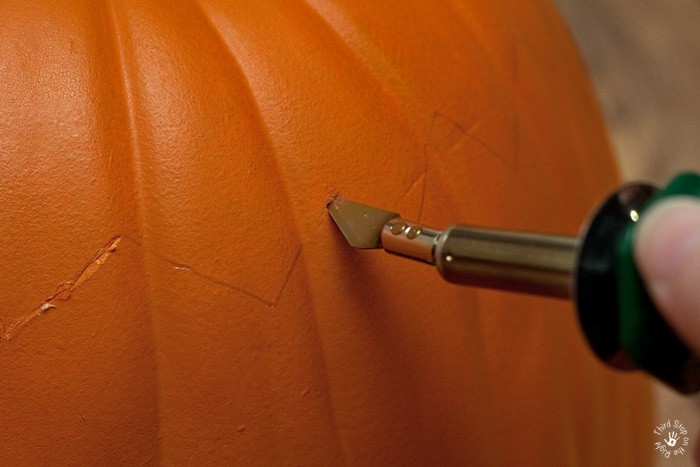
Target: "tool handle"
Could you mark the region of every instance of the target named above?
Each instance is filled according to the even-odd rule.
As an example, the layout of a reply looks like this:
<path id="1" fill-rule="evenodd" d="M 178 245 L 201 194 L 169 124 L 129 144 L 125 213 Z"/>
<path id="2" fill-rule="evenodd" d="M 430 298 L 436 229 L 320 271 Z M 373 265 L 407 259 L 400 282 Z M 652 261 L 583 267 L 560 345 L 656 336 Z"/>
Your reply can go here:
<path id="1" fill-rule="evenodd" d="M 460 225 L 456 225 L 445 230 L 436 241 L 434 256 L 436 265 L 440 273 L 447 281 L 461 284 L 564 298 L 570 297 L 570 275 L 574 267 L 577 239 L 571 237 L 486 229 Z"/>
<path id="2" fill-rule="evenodd" d="M 638 222 L 632 222 L 627 227 L 617 247 L 616 269 L 618 288 L 619 334 L 620 343 L 629 357 L 635 364 L 683 393 L 692 393 L 700 390 L 700 361 L 678 338 L 656 308 L 645 287 L 633 257 L 633 242 Z M 700 175 L 692 173 L 682 173 L 677 176 L 663 189 L 659 191 L 650 198 L 639 213 L 639 218 L 643 217 L 645 211 L 662 200 L 678 196 L 700 197 Z"/>

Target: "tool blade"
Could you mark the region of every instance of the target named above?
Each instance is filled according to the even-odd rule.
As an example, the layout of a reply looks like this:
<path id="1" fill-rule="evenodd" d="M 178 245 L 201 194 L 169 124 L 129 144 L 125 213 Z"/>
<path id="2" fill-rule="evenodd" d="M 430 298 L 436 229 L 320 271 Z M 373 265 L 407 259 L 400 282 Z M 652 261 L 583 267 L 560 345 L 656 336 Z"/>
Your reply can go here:
<path id="1" fill-rule="evenodd" d="M 398 216 L 398 214 L 390 212 L 369 206 L 346 199 L 340 198 L 336 198 L 328 204 L 327 208 L 331 216 L 351 246 L 363 249 L 381 248 L 381 233 L 384 226 L 388 221 Z"/>

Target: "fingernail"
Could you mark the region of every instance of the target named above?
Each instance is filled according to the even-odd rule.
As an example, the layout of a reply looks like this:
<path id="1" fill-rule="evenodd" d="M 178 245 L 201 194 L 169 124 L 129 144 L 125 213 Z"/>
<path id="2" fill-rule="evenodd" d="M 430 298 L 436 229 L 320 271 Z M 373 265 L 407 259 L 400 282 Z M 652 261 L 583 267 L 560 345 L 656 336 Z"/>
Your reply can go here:
<path id="1" fill-rule="evenodd" d="M 672 199 L 659 202 L 643 215 L 636 233 L 634 249 L 635 258 L 650 291 L 656 300 L 664 304 L 669 304 L 669 291 L 672 285 L 677 279 L 685 260 L 696 250 L 700 247 L 700 200 L 688 197 L 677 197 Z"/>

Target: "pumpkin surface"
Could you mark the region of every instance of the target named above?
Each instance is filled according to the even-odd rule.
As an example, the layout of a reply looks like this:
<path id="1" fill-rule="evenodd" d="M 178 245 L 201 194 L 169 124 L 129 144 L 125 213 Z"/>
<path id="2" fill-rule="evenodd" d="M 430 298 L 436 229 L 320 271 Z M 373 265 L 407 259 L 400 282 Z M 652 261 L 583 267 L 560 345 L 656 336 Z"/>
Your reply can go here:
<path id="1" fill-rule="evenodd" d="M 580 60 L 558 15 L 546 1 L 461 2 L 457 1 L 118 1 L 92 2 L 63 0 L 51 2 L 4 1 L 0 6 L 0 461 L 9 465 L 190 464 L 565 465 L 645 465 L 651 451 L 650 390 L 642 376 L 617 375 L 595 360 L 584 343 L 570 302 L 448 285 L 431 268 L 377 252 L 360 252 L 349 248 L 325 211 L 326 201 L 337 194 L 442 228 L 457 221 L 492 227 L 575 234 L 587 212 L 619 182 L 598 111 Z"/>

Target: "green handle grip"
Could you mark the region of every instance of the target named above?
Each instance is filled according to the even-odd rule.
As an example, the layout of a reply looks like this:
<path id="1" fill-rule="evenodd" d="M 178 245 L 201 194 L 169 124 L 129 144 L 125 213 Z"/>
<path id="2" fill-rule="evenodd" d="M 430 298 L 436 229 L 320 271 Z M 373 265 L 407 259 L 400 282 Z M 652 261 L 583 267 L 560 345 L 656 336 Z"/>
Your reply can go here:
<path id="1" fill-rule="evenodd" d="M 626 351 L 628 358 L 639 367 L 683 393 L 692 393 L 700 390 L 700 362 L 679 339 L 657 310 L 645 288 L 633 256 L 633 242 L 638 222 L 629 223 L 622 235 L 616 249 L 616 272 L 618 289 L 619 337 L 621 347 Z M 681 196 L 700 197 L 700 175 L 693 173 L 680 173 L 665 188 L 655 193 L 647 202 L 638 214 L 639 217 L 654 204 L 672 197 Z"/>

